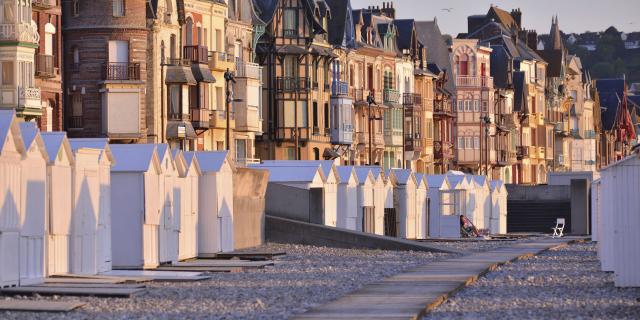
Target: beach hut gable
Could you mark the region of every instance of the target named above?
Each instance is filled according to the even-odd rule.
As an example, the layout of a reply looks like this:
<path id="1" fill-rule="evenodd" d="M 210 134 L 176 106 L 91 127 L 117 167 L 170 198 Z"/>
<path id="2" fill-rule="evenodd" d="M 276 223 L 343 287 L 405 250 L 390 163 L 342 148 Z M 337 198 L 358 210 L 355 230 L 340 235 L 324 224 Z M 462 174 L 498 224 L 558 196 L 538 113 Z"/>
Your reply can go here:
<path id="1" fill-rule="evenodd" d="M 16 152 L 22 155 L 25 150 L 24 144 L 18 123 L 15 118 L 15 112 L 12 110 L 0 110 L 0 154 L 3 154 L 5 152 Z"/>
<path id="2" fill-rule="evenodd" d="M 70 144 L 64 132 L 42 132 L 41 136 L 44 142 L 45 148 L 46 153 L 47 151 L 48 163 L 51 165 L 65 165 L 69 166 L 74 164 L 75 160 L 74 154 Z"/>
<path id="3" fill-rule="evenodd" d="M 24 144 L 25 150 L 27 154 L 32 154 L 39 153 L 47 162 L 49 161 L 45 146 L 41 136 L 39 130 L 34 122 L 23 122 L 19 124 L 19 125 Z"/>

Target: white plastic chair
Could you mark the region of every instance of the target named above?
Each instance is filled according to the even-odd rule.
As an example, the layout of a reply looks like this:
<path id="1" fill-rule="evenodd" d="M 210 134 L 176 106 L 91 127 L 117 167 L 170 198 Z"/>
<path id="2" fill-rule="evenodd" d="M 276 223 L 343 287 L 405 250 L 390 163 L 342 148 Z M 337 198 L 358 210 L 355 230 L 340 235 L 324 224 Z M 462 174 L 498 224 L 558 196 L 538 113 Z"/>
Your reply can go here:
<path id="1" fill-rule="evenodd" d="M 563 236 L 563 232 L 565 225 L 565 219 L 563 218 L 557 218 L 557 219 L 555 227 L 552 227 L 553 233 L 552 238 L 561 237 Z"/>

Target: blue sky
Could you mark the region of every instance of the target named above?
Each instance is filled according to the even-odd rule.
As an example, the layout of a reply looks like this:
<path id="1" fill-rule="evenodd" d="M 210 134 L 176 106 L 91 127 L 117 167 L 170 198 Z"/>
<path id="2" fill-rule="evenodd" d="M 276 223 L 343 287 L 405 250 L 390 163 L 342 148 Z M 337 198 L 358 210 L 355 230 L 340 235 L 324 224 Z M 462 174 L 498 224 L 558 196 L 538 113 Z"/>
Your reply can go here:
<path id="1" fill-rule="evenodd" d="M 473 14 L 484 14 L 492 4 L 509 11 L 513 8 L 520 8 L 523 13 L 523 26 L 528 29 L 535 29 L 540 34 L 548 33 L 551 25 L 551 16 L 558 14 L 560 28 L 565 32 L 601 31 L 612 25 L 619 30 L 627 32 L 640 31 L 640 0 L 512 0 L 508 1 L 490 0 L 395 0 L 394 4 L 398 18 L 413 18 L 419 20 L 432 20 L 435 16 L 443 33 L 455 35 L 461 32 L 466 32 L 466 17 Z M 377 5 L 382 7 L 382 0 L 351 0 L 354 9 L 364 8 L 370 5 Z M 450 12 L 441 9 L 445 8 L 451 8 Z"/>

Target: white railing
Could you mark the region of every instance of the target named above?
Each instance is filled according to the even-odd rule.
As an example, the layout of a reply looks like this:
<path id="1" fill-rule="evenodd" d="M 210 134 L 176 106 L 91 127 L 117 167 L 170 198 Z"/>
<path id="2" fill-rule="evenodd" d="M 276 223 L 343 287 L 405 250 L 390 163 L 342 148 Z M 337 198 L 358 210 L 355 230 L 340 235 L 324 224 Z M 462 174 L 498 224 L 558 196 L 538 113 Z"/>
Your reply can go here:
<path id="1" fill-rule="evenodd" d="M 27 87 L 27 88 L 23 87 L 19 88 L 19 96 L 21 99 L 34 100 L 40 100 L 41 98 L 41 92 L 39 88 L 31 88 Z"/>
<path id="2" fill-rule="evenodd" d="M 242 167 L 246 167 L 251 164 L 258 164 L 262 161 L 260 159 L 254 158 L 238 158 L 236 161 L 236 165 Z"/>
<path id="3" fill-rule="evenodd" d="M 9 24 L 0 24 L 0 41 L 15 41 L 24 42 L 39 43 L 39 35 L 37 32 L 37 27 L 34 25 L 23 23 L 18 24 L 14 23 Z"/>
<path id="4" fill-rule="evenodd" d="M 482 87 L 487 88 L 493 87 L 493 77 L 481 76 L 480 77 L 476 76 L 456 76 L 456 86 L 461 87 Z"/>
<path id="5" fill-rule="evenodd" d="M 256 79 L 261 79 L 262 70 L 261 66 L 255 63 L 240 61 L 242 60 L 236 60 L 236 77 L 244 77 Z"/>

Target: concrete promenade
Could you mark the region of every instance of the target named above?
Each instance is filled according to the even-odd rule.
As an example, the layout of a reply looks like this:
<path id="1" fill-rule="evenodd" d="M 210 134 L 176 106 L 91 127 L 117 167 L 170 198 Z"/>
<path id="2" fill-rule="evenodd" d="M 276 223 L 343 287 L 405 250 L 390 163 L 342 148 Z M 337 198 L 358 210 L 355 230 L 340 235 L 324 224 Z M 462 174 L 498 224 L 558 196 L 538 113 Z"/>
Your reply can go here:
<path id="1" fill-rule="evenodd" d="M 473 282 L 486 273 L 505 263 L 538 254 L 549 249 L 566 245 L 572 241 L 583 240 L 583 238 L 566 237 L 558 239 L 539 239 L 489 251 L 471 254 L 431 263 L 365 286 L 359 290 L 344 296 L 332 302 L 314 308 L 293 319 L 419 319 L 427 312 L 440 304 L 457 291 Z"/>

